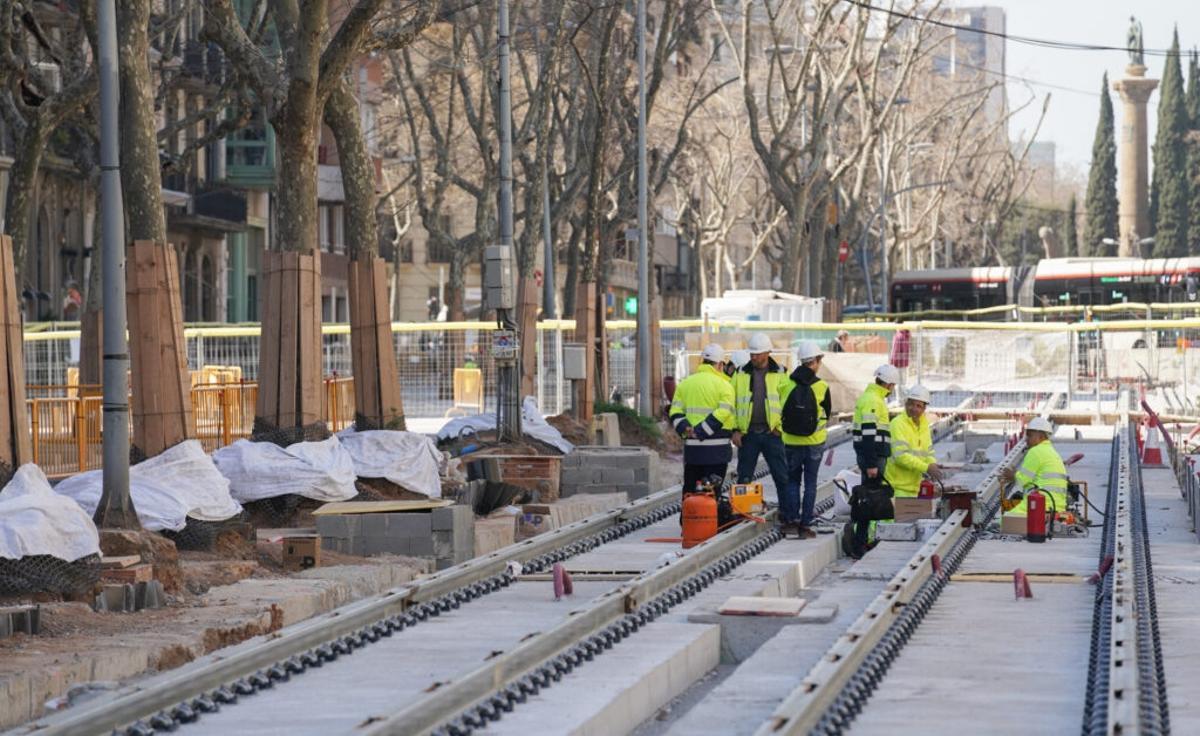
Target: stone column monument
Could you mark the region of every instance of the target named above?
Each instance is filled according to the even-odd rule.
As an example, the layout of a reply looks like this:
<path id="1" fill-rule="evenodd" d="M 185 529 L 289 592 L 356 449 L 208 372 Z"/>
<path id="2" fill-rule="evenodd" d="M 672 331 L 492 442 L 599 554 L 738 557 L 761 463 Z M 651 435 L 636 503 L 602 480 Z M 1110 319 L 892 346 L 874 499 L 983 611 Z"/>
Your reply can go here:
<path id="1" fill-rule="evenodd" d="M 1127 38 L 1131 62 L 1126 69 L 1126 77 L 1112 83 L 1123 103 L 1118 166 L 1119 179 L 1118 186 L 1120 239 L 1118 255 L 1122 257 L 1135 257 L 1138 251 L 1138 240 L 1151 230 L 1149 219 L 1149 169 L 1147 115 L 1147 102 L 1160 81 L 1144 77 L 1148 68 L 1144 65 L 1141 25 L 1131 17 L 1131 27 Z"/>

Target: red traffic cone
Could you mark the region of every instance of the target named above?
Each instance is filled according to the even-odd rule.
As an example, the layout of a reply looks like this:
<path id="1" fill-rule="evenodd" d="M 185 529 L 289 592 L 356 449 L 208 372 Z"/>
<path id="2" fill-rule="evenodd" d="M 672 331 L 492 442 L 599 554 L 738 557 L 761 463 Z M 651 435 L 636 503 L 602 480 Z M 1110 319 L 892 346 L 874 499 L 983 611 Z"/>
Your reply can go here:
<path id="1" fill-rule="evenodd" d="M 1164 467 L 1164 460 L 1163 443 L 1160 430 L 1153 426 L 1148 428 L 1146 440 L 1142 451 L 1141 460 L 1143 467 Z"/>

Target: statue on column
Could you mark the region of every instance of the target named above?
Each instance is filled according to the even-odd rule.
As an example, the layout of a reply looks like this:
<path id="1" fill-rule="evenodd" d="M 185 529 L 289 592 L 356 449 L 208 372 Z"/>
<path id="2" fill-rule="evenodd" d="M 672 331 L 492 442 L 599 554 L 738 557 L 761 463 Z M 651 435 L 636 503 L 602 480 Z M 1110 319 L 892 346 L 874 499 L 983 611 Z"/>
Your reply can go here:
<path id="1" fill-rule="evenodd" d="M 1127 46 L 1130 57 L 1130 64 L 1133 66 L 1144 66 L 1144 44 L 1143 29 L 1141 23 L 1137 21 L 1132 15 L 1130 19 L 1131 23 L 1127 36 Z"/>

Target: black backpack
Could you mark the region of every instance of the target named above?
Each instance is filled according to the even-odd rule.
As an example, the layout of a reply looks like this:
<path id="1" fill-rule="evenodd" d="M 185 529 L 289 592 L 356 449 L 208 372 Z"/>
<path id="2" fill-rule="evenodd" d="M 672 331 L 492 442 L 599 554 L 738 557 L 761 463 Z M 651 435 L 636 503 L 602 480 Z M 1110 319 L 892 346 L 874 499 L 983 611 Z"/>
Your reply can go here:
<path id="1" fill-rule="evenodd" d="M 815 395 L 811 385 L 803 384 L 797 384 L 789 394 L 781 410 L 781 422 L 783 431 L 792 435 L 805 436 L 812 435 L 817 429 L 818 423 L 819 409 Z"/>

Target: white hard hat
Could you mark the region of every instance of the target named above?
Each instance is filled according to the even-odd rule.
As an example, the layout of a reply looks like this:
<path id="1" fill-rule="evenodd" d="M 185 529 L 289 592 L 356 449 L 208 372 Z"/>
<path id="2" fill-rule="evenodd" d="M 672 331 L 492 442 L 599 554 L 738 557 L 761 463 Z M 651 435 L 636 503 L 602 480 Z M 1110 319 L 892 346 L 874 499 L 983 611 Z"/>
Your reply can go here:
<path id="1" fill-rule="evenodd" d="M 713 343 L 704 347 L 701 356 L 703 360 L 715 363 L 723 361 L 725 354 L 724 349 L 718 344 Z"/>
<path id="2" fill-rule="evenodd" d="M 750 337 L 748 345 L 749 353 L 754 354 L 758 354 L 771 352 L 774 347 L 770 337 L 762 333 L 756 333 Z"/>
<path id="3" fill-rule="evenodd" d="M 730 360 L 736 368 L 740 368 L 746 365 L 750 360 L 751 353 L 746 350 L 736 350 L 731 353 Z"/>
<path id="4" fill-rule="evenodd" d="M 823 356 L 824 352 L 814 341 L 802 341 L 799 346 L 798 355 L 800 362 L 804 363 Z"/>
<path id="5" fill-rule="evenodd" d="M 932 400 L 931 392 L 924 386 L 918 384 L 909 388 L 907 392 L 907 399 L 923 402 L 928 405 Z"/>
<path id="6" fill-rule="evenodd" d="M 899 370 L 890 364 L 885 364 L 880 366 L 875 370 L 874 377 L 882 381 L 887 384 L 897 384 L 900 380 Z"/>
<path id="7" fill-rule="evenodd" d="M 1039 416 L 1033 419 L 1027 424 L 1026 429 L 1028 431 L 1038 431 L 1043 432 L 1049 435 L 1053 434 L 1053 427 L 1051 423 L 1048 419 Z"/>

